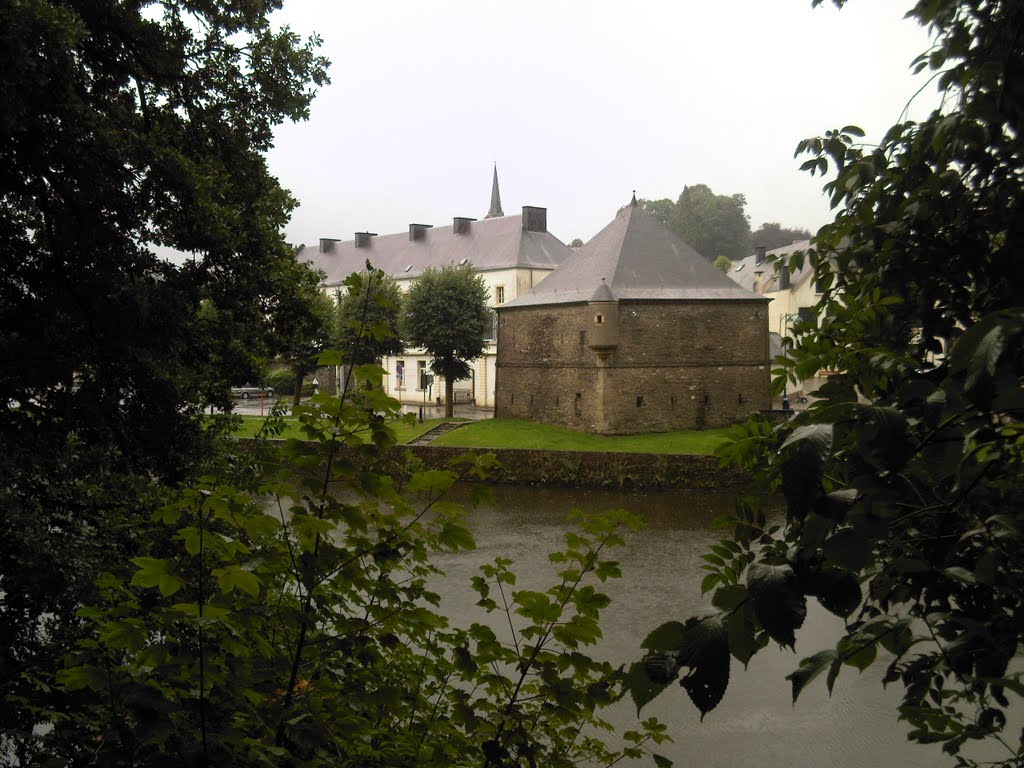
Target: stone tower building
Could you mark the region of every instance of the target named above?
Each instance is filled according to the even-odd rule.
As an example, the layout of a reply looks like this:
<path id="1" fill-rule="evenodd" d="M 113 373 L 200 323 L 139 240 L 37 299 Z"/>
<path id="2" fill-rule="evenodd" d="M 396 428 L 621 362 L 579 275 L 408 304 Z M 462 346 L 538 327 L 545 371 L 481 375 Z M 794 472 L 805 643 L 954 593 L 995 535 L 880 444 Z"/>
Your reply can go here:
<path id="1" fill-rule="evenodd" d="M 767 299 L 740 287 L 638 206 L 634 199 L 612 222 L 529 292 L 498 308 L 496 417 L 531 419 L 604 435 L 718 427 L 734 423 L 770 405 Z"/>

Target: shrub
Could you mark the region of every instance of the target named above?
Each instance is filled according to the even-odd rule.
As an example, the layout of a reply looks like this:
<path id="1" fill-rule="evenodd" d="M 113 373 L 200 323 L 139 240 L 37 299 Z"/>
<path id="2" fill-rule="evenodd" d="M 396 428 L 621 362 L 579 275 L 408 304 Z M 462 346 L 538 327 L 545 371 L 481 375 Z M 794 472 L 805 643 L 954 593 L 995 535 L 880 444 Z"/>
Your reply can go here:
<path id="1" fill-rule="evenodd" d="M 272 388 L 275 394 L 280 395 L 294 395 L 296 379 L 294 372 L 287 369 L 278 369 L 270 373 L 267 379 L 268 386 Z"/>

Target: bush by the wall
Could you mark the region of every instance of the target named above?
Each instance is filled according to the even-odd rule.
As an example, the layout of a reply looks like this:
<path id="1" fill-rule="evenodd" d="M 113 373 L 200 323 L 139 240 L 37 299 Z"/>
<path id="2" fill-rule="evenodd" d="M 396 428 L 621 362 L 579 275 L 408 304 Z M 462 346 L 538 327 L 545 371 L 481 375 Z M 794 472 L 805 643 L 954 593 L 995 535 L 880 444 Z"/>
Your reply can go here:
<path id="1" fill-rule="evenodd" d="M 296 378 L 294 372 L 287 369 L 278 369 L 270 373 L 268 377 L 268 385 L 274 390 L 275 394 L 282 395 L 294 395 Z"/>

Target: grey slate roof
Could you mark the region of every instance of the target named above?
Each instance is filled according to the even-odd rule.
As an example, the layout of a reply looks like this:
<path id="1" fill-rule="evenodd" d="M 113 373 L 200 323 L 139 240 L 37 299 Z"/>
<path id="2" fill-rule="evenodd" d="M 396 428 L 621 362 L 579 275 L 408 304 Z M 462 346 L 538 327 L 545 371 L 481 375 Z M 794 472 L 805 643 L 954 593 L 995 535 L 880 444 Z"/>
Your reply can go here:
<path id="1" fill-rule="evenodd" d="M 728 273 L 729 277 L 739 285 L 753 292 L 758 270 L 762 272 L 761 278 L 764 292 L 773 292 L 778 290 L 778 275 L 773 264 L 767 263 L 756 265 L 756 254 L 733 263 Z M 810 240 L 803 240 L 768 251 L 765 256 L 784 256 L 798 250 L 807 251 L 810 247 Z M 790 286 L 796 286 L 812 271 L 806 262 L 801 270 L 790 273 Z"/>
<path id="2" fill-rule="evenodd" d="M 632 204 L 622 210 L 616 218 L 529 292 L 505 304 L 501 308 L 588 302 L 599 288 L 603 278 L 612 297 L 621 300 L 757 300 L 763 298 L 738 286 L 711 263 L 636 205 Z"/>
<path id="3" fill-rule="evenodd" d="M 571 254 L 571 250 L 549 232 L 524 231 L 522 218 L 520 214 L 471 222 L 465 234 L 455 234 L 452 225 L 427 229 L 420 240 L 411 240 L 407 232 L 371 237 L 367 247 L 357 248 L 354 240 L 329 243 L 326 253 L 318 245 L 302 247 L 297 254 L 298 260 L 306 261 L 326 274 L 325 285 L 338 284 L 353 272 L 364 270 L 367 259 L 375 267 L 397 278 L 417 277 L 430 266 L 457 265 L 465 261 L 478 271 L 518 268 L 554 269 Z"/>

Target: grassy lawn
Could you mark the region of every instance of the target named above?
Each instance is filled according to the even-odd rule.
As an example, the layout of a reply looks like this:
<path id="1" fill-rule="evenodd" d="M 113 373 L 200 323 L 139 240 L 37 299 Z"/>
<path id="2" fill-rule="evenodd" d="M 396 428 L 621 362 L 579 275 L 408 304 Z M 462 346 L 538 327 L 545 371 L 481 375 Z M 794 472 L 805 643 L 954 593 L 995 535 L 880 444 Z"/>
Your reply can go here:
<path id="1" fill-rule="evenodd" d="M 601 436 L 578 432 L 555 426 L 521 420 L 503 419 L 487 419 L 468 424 L 441 437 L 432 444 L 457 447 L 506 448 L 608 452 L 626 452 L 668 454 L 711 454 L 725 439 L 726 429 L 699 431 L 683 431 L 623 436 Z"/>
<path id="2" fill-rule="evenodd" d="M 399 443 L 404 443 L 408 442 L 439 423 L 443 422 L 443 419 L 425 420 L 422 424 L 416 422 L 409 424 L 402 422 L 396 422 L 391 425 L 396 433 Z M 242 416 L 243 422 L 241 428 L 235 432 L 236 437 L 253 438 L 264 421 L 264 417 L 254 416 Z M 299 439 L 306 439 L 300 431 L 298 421 L 290 418 L 286 418 L 286 430 L 277 438 L 282 439 L 294 438 Z"/>

